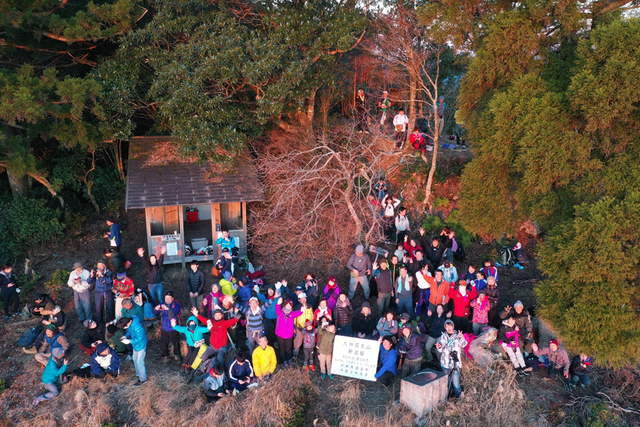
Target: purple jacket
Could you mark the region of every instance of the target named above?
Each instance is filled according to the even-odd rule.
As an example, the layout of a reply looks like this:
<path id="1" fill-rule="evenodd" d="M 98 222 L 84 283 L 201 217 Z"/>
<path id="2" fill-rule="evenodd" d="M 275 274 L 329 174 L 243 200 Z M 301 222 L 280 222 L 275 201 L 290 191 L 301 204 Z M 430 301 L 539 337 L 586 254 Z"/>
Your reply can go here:
<path id="1" fill-rule="evenodd" d="M 275 311 L 276 309 L 277 320 L 275 332 L 277 336 L 286 339 L 292 338 L 294 334 L 294 320 L 298 317 L 304 313 L 300 310 L 296 311 L 293 311 L 287 315 L 282 309 L 280 305 L 276 303 L 275 306 L 276 306 Z"/>
<path id="2" fill-rule="evenodd" d="M 338 298 L 341 292 L 340 288 L 337 284 L 333 291 L 326 285 L 323 292 L 323 298 L 327 300 L 327 305 L 329 309 L 333 312 L 335 308 Z"/>

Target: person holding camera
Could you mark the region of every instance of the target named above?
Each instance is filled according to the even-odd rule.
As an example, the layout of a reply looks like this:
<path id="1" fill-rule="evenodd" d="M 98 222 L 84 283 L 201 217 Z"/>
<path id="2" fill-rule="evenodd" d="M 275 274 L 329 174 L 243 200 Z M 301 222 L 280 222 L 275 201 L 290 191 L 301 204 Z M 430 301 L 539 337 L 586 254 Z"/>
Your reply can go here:
<path id="1" fill-rule="evenodd" d="M 99 322 L 106 323 L 115 318 L 115 298 L 112 291 L 113 285 L 113 274 L 107 267 L 104 261 L 98 261 L 96 267 L 97 268 L 91 270 L 90 275 L 87 279 L 87 283 L 91 285 L 95 285 L 95 294 L 96 320 Z"/>
<path id="2" fill-rule="evenodd" d="M 462 331 L 456 331 L 452 320 L 448 319 L 445 323 L 445 330 L 435 344 L 436 348 L 441 354 L 440 362 L 443 370 L 450 377 L 449 382 L 450 386 L 453 390 L 455 398 L 459 398 L 461 393 L 460 376 L 460 372 L 461 364 L 460 355 L 467 344 L 467 340 L 464 337 Z"/>

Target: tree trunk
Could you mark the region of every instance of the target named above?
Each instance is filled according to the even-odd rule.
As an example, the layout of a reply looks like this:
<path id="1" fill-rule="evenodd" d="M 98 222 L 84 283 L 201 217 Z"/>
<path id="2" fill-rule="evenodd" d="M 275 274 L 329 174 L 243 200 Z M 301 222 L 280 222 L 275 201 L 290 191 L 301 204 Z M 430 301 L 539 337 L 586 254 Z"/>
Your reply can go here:
<path id="1" fill-rule="evenodd" d="M 51 184 L 44 176 L 37 173 L 30 173 L 30 176 L 40 183 L 45 186 L 52 196 L 56 197 L 59 201 L 64 212 L 65 206 L 65 205 L 64 201 L 61 196 L 59 196 L 55 190 L 53 188 Z"/>
<path id="2" fill-rule="evenodd" d="M 11 172 L 9 169 L 5 169 L 7 174 L 12 195 L 15 198 L 19 196 L 24 196 L 28 195 L 30 191 L 30 186 L 29 177 L 26 173 L 23 177 L 19 177 Z"/>
<path id="3" fill-rule="evenodd" d="M 92 194 L 92 188 L 94 184 L 95 183 L 91 181 L 87 181 L 86 184 L 87 190 L 87 194 L 97 214 L 99 214 L 100 210 L 98 205 L 93 195 Z"/>
<path id="4" fill-rule="evenodd" d="M 122 181 L 126 181 L 126 178 L 124 170 L 122 154 L 122 141 L 120 140 L 116 140 L 115 143 L 114 150 L 118 172 Z"/>
<path id="5" fill-rule="evenodd" d="M 416 103 L 416 92 L 418 88 L 418 84 L 417 80 L 418 76 L 414 73 L 410 73 L 409 78 L 410 78 L 409 91 L 409 121 L 405 141 L 405 146 L 408 146 L 408 143 L 411 132 L 412 133 L 416 123 L 417 114 Z"/>
<path id="6" fill-rule="evenodd" d="M 355 224 L 354 239 L 355 242 L 360 242 L 360 240 L 362 229 L 362 223 L 351 201 L 351 195 L 353 194 L 354 188 L 353 180 L 349 178 L 347 182 L 347 187 L 344 192 L 344 196 L 345 202 Z"/>
<path id="7" fill-rule="evenodd" d="M 434 128 L 433 132 L 434 138 L 434 144 L 433 148 L 431 165 L 428 176 L 427 181 L 425 188 L 425 198 L 423 202 L 423 206 L 431 213 L 433 203 L 431 203 L 432 189 L 433 180 L 436 168 L 438 151 L 439 129 L 439 123 L 440 119 L 437 113 L 434 116 Z M 434 101 L 433 111 L 437 111 L 436 105 Z"/>

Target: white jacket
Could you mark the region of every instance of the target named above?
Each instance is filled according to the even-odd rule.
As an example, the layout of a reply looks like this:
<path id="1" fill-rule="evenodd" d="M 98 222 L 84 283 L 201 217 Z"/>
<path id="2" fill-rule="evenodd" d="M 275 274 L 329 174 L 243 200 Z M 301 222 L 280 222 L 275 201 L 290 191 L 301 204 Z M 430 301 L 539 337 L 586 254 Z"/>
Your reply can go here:
<path id="1" fill-rule="evenodd" d="M 70 272 L 68 282 L 68 286 L 72 288 L 75 292 L 81 293 L 89 290 L 90 286 L 87 282 L 87 280 L 90 275 L 89 270 L 83 269 L 79 276 L 75 269 Z M 80 277 L 81 281 L 77 284 L 75 280 Z"/>
<path id="2" fill-rule="evenodd" d="M 409 122 L 409 118 L 404 114 L 398 114 L 394 117 L 393 124 L 394 124 L 394 128 L 398 125 L 402 125 L 402 130 L 400 131 L 404 132 L 407 130 L 406 128 Z"/>

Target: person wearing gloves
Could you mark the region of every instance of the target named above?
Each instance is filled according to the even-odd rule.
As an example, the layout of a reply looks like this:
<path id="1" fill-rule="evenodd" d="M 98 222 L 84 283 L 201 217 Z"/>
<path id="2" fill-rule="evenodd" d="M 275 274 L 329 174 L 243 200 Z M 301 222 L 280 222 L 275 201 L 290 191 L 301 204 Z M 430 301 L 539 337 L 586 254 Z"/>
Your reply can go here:
<path id="1" fill-rule="evenodd" d="M 82 341 L 79 346 L 82 351 L 91 356 L 95 351 L 98 345 L 104 342 L 105 336 L 104 329 L 93 320 L 85 320 L 84 324 L 85 328 Z"/>
<path id="2" fill-rule="evenodd" d="M 522 338 L 519 342 L 519 347 L 522 352 L 531 353 L 532 351 L 532 343 L 534 342 L 533 335 L 533 328 L 529 312 L 524 307 L 523 303 L 520 301 L 516 301 L 512 307 L 507 305 L 504 310 L 499 316 L 502 319 L 506 318 L 509 314 L 512 314 L 516 322 L 516 324 L 519 328 L 519 333 Z"/>
<path id="3" fill-rule="evenodd" d="M 337 284 L 337 280 L 335 276 L 331 276 L 328 280 L 328 283 L 324 289 L 323 293 L 323 297 L 327 302 L 327 306 L 331 312 L 334 310 L 338 298 L 341 292 L 341 288 Z"/>
<path id="4" fill-rule="evenodd" d="M 401 374 L 403 378 L 419 372 L 421 368 L 422 360 L 422 348 L 427 340 L 427 336 L 416 332 L 413 332 L 410 325 L 404 325 L 401 330 L 400 336 L 397 349 L 399 353 L 404 356 L 404 361 L 402 365 L 402 369 Z"/>
<path id="5" fill-rule="evenodd" d="M 178 326 L 176 318 L 170 319 L 170 323 L 174 330 L 185 335 L 188 351 L 182 363 L 181 372 L 187 373 L 191 371 L 191 366 L 196 358 L 200 348 L 205 343 L 204 334 L 208 333 L 208 328 L 205 326 L 199 326 L 197 317 L 193 315 L 188 318 L 186 326 Z"/>
<path id="6" fill-rule="evenodd" d="M 138 379 L 136 383 L 134 383 L 134 387 L 138 387 L 146 383 L 147 379 L 147 374 L 145 360 L 148 340 L 144 326 L 141 320 L 136 316 L 132 316 L 131 318 L 125 317 L 120 318 L 115 325 L 120 329 L 126 329 L 126 334 L 121 340 L 121 342 L 128 345 L 131 344 L 133 348 L 133 352 L 132 357 Z"/>
<path id="7" fill-rule="evenodd" d="M 87 281 L 90 276 L 90 272 L 82 267 L 82 263 L 78 262 L 74 262 L 74 268 L 70 273 L 68 281 L 68 286 L 72 288 L 74 292 L 74 302 L 79 321 L 82 323 L 86 320 L 92 320 L 92 314 L 90 298 L 90 285 Z"/>
<path id="8" fill-rule="evenodd" d="M 200 303 L 202 302 L 202 294 L 205 288 L 206 282 L 205 274 L 199 267 L 198 261 L 194 260 L 190 263 L 190 268 L 187 272 L 186 279 L 186 286 L 189 293 L 191 306 L 196 308 L 200 307 Z"/>
<path id="9" fill-rule="evenodd" d="M 249 300 L 249 306 L 245 308 L 240 307 L 240 312 L 245 316 L 246 322 L 246 335 L 247 339 L 246 343 L 250 353 L 258 346 L 259 337 L 265 332 L 264 317 L 266 312 L 275 300 L 274 299 L 266 300 L 261 306 L 259 303 L 259 299 L 255 297 L 251 297 Z M 264 297 L 260 293 L 257 284 L 254 289 L 258 295 Z"/>
<path id="10" fill-rule="evenodd" d="M 277 364 L 277 359 L 274 348 L 268 345 L 268 338 L 263 333 L 258 340 L 258 345 L 253 352 L 252 359 L 255 375 L 261 383 L 262 382 L 267 381 L 275 371 Z"/>
<path id="11" fill-rule="evenodd" d="M 480 291 L 478 298 L 471 301 L 470 304 L 473 308 L 474 307 L 472 320 L 473 334 L 477 336 L 480 335 L 484 327 L 488 326 L 488 313 L 490 309 L 490 303 L 484 291 Z"/>
<path id="12" fill-rule="evenodd" d="M 137 253 L 142 260 L 145 267 L 147 279 L 147 284 L 150 297 L 154 306 L 162 303 L 163 299 L 163 281 L 162 266 L 164 261 L 164 257 L 166 253 L 166 247 L 162 246 L 160 249 L 160 255 L 158 258 L 155 254 L 151 254 L 148 258 L 144 256 L 145 251 L 142 247 L 137 250 Z"/>
<path id="13" fill-rule="evenodd" d="M 508 315 L 498 330 L 498 340 L 503 349 L 511 361 L 515 371 L 517 372 L 519 376 L 525 376 L 529 374 L 526 370 L 525 372 L 526 366 L 522 353 L 519 347 L 519 340 L 521 340 L 519 333 L 519 328 L 516 324 L 515 319 L 513 315 Z"/>
<path id="14" fill-rule="evenodd" d="M 375 375 L 378 382 L 388 388 L 391 382 L 397 374 L 397 366 L 396 362 L 397 356 L 397 352 L 393 347 L 393 343 L 389 337 L 385 337 L 381 339 L 379 369 Z"/>
<path id="15" fill-rule="evenodd" d="M 355 253 L 350 256 L 347 263 L 347 268 L 351 271 L 351 276 L 349 288 L 349 300 L 353 299 L 356 290 L 358 285 L 361 285 L 366 299 L 368 299 L 370 295 L 370 289 L 368 275 L 370 275 L 372 266 L 371 261 L 368 255 L 364 253 L 364 249 L 363 245 L 357 245 L 355 249 Z"/>
<path id="16" fill-rule="evenodd" d="M 101 343 L 96 347 L 96 351 L 92 354 L 91 361 L 91 369 L 93 377 L 104 378 L 108 375 L 114 378 L 118 377 L 120 373 L 120 359 L 116 350 L 105 343 Z"/>
<path id="17" fill-rule="evenodd" d="M 455 331 L 455 327 L 453 321 L 449 319 L 445 321 L 445 330 L 436 343 L 436 349 L 441 353 L 440 362 L 443 372 L 448 375 L 451 375 L 451 384 L 455 397 L 459 399 L 461 392 L 460 377 L 461 361 L 463 350 L 467 345 L 467 341 L 464 337 L 462 331 Z"/>
<path id="18" fill-rule="evenodd" d="M 206 325 L 210 333 L 210 345 L 201 357 L 204 362 L 212 357 L 216 357 L 214 364 L 225 367 L 225 357 L 229 347 L 228 338 L 228 329 L 235 325 L 240 319 L 239 309 L 235 307 L 235 317 L 225 320 L 223 312 L 221 309 L 214 310 L 213 319 L 209 319 L 199 314 L 197 308 L 193 307 L 191 311 L 194 316 L 201 322 Z"/>
<path id="19" fill-rule="evenodd" d="M 61 348 L 55 348 L 48 359 L 42 375 L 42 382 L 44 386 L 48 391 L 47 393 L 34 398 L 33 405 L 35 408 L 40 402 L 57 397 L 59 394 L 59 389 L 57 383 L 62 375 L 65 373 L 68 366 L 68 360 L 65 356 L 65 351 Z"/>
<path id="20" fill-rule="evenodd" d="M 292 367 L 292 358 L 294 327 L 294 323 L 295 319 L 303 314 L 301 310 L 293 311 L 294 302 L 289 299 L 283 302 L 281 296 L 277 302 L 276 309 L 277 320 L 276 325 L 276 331 L 275 331 L 278 342 L 283 367 Z"/>
<path id="21" fill-rule="evenodd" d="M 393 310 L 389 310 L 384 316 L 379 319 L 376 329 L 377 329 L 381 338 L 398 334 L 398 325 L 395 314 Z"/>
<path id="22" fill-rule="evenodd" d="M 556 374 L 560 374 L 569 379 L 569 370 L 571 365 L 568 354 L 565 350 L 559 347 L 559 343 L 555 338 L 549 341 L 549 347 L 542 349 L 538 348 L 537 344 L 533 343 L 532 345 L 535 356 L 544 358 L 546 368 L 549 377 L 553 378 Z"/>
<path id="23" fill-rule="evenodd" d="M 221 299 L 223 296 L 222 292 L 218 283 L 213 283 L 211 287 L 211 292 L 205 296 L 202 302 L 201 306 L 204 313 L 206 317 L 211 318 L 215 309 L 220 307 L 221 303 Z"/>
<path id="24" fill-rule="evenodd" d="M 376 319 L 372 313 L 370 304 L 368 301 L 364 301 L 359 312 L 354 315 L 352 324 L 353 336 L 364 339 L 372 339 L 377 325 Z"/>

